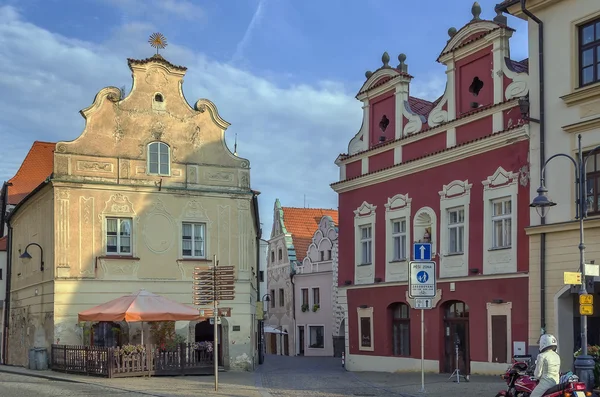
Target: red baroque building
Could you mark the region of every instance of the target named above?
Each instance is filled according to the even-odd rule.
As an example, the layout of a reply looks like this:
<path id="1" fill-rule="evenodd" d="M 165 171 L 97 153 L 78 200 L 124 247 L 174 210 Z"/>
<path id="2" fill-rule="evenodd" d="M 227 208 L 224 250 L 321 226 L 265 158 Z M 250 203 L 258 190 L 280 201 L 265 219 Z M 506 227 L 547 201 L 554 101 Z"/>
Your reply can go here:
<path id="1" fill-rule="evenodd" d="M 348 154 L 342 154 L 335 160 L 340 170 L 340 180 L 331 186 L 339 195 L 339 301 L 345 311 L 346 368 L 353 371 L 407 371 L 420 369 L 420 310 L 413 309 L 407 291 L 409 263 L 414 242 L 431 242 L 438 280 L 434 309 L 425 310 L 425 367 L 427 371 L 449 373 L 455 369 L 455 340 L 459 340 L 459 367 L 462 374 L 497 373 L 505 369 L 513 354 L 525 354 L 528 328 L 528 241 L 524 229 L 529 223 L 528 124 L 521 113 L 518 99 L 528 94 L 527 62 L 510 60 L 509 39 L 514 31 L 499 14 L 493 21 L 479 19 L 480 7 L 476 2 L 472 9 L 473 19 L 461 29 L 450 28 L 448 40 L 437 61 L 446 66 L 447 82 L 445 93 L 433 102 L 413 97 L 410 93 L 411 76 L 402 53 L 397 67 L 390 66 L 390 56 L 384 52 L 381 67 L 374 72 L 369 71 L 357 97 L 365 105 L 362 128 L 349 143 Z"/>

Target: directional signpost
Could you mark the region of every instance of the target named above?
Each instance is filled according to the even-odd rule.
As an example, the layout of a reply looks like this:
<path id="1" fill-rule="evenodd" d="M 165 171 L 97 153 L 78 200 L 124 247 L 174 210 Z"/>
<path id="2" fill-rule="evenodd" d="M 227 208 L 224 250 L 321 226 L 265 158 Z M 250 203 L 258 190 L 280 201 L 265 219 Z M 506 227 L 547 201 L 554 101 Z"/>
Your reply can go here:
<path id="1" fill-rule="evenodd" d="M 200 313 L 212 314 L 212 322 L 214 325 L 214 363 L 215 391 L 218 391 L 218 356 L 216 352 L 218 351 L 218 332 L 219 316 L 231 316 L 231 308 L 218 308 L 218 301 L 234 300 L 235 296 L 235 287 L 234 266 L 220 266 L 215 254 L 213 257 L 213 266 L 207 269 L 196 266 L 193 276 L 193 304 L 203 306 L 213 303 L 213 309 L 199 309 Z"/>
<path id="2" fill-rule="evenodd" d="M 421 309 L 421 392 L 425 393 L 424 372 L 424 347 L 425 343 L 424 338 L 424 317 L 425 309 L 433 309 L 433 299 L 436 295 L 436 263 L 432 261 L 432 243 L 414 243 L 413 248 L 413 261 L 409 263 L 409 297 L 414 299 L 414 309 Z"/>

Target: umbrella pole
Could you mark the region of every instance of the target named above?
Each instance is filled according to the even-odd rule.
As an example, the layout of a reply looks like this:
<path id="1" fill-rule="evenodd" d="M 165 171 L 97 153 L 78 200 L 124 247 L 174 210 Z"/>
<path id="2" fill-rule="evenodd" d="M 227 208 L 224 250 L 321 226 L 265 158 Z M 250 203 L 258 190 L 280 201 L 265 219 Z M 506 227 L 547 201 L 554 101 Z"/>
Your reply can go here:
<path id="1" fill-rule="evenodd" d="M 144 323 L 142 320 L 141 325 L 141 345 L 144 345 Z"/>

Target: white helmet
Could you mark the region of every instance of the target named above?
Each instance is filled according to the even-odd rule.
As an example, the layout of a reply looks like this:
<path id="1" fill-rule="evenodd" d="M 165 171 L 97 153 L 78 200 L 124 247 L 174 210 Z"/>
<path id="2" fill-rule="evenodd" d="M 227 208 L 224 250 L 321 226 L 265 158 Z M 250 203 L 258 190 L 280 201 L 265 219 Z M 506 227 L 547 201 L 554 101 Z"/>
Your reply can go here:
<path id="1" fill-rule="evenodd" d="M 539 344 L 540 352 L 544 352 L 547 348 L 552 347 L 552 346 L 557 347 L 557 339 L 551 334 L 542 334 L 540 338 Z"/>

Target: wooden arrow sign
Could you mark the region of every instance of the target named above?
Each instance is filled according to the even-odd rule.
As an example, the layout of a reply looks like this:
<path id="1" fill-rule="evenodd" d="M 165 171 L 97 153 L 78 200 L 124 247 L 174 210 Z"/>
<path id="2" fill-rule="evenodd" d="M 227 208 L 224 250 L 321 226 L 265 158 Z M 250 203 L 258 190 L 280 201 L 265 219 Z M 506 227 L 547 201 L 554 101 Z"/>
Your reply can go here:
<path id="1" fill-rule="evenodd" d="M 232 271 L 234 270 L 234 266 L 218 266 L 217 269 L 217 271 Z"/>
<path id="2" fill-rule="evenodd" d="M 230 300 L 234 300 L 235 298 L 235 296 L 233 295 L 220 295 L 220 293 L 217 297 L 218 302 L 219 301 Z"/>

